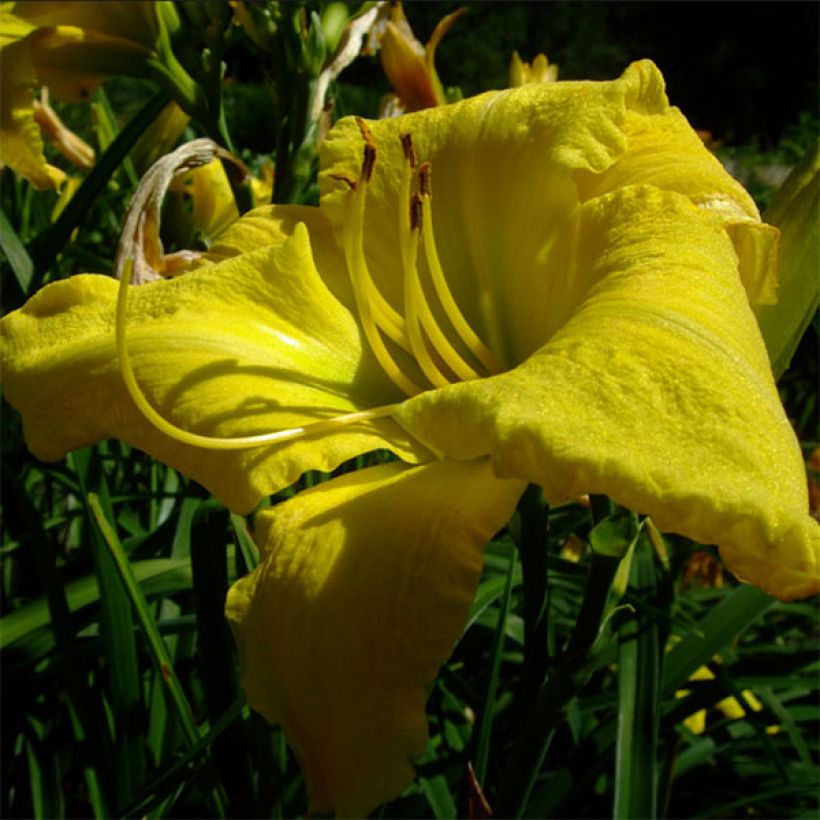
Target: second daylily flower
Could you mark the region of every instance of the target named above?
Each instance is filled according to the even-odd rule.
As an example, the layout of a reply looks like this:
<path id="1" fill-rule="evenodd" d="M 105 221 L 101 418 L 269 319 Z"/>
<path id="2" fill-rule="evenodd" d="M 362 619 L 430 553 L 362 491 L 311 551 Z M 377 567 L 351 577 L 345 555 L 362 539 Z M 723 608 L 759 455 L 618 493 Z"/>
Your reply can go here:
<path id="1" fill-rule="evenodd" d="M 119 436 L 197 479 L 234 510 L 245 512 L 310 469 L 330 470 L 355 455 L 386 447 L 401 460 L 335 478 L 256 516 L 261 564 L 231 590 L 227 608 L 238 638 L 248 701 L 268 718 L 282 723 L 304 768 L 313 811 L 363 814 L 402 791 L 426 742 L 425 689 L 460 634 L 481 569 L 483 546 L 510 516 L 527 481 L 540 484 L 551 504 L 596 492 L 653 517 L 659 528 L 716 545 L 734 573 L 786 599 L 818 591 L 818 526 L 808 515 L 803 460 L 779 399 L 750 301 L 771 300 L 775 230 L 761 224 L 753 201 L 706 150 L 678 110 L 669 107 L 656 66 L 643 61 L 630 67 L 619 81 L 533 84 L 374 124 L 348 119 L 337 124 L 322 147 L 321 207 L 278 206 L 254 212 L 233 225 L 211 252 L 212 264 L 176 279 L 122 291 L 117 321 L 117 283 L 103 276 L 79 276 L 47 287 L 1 324 L 6 396 L 22 413 L 29 447 L 45 460 L 108 436 Z"/>

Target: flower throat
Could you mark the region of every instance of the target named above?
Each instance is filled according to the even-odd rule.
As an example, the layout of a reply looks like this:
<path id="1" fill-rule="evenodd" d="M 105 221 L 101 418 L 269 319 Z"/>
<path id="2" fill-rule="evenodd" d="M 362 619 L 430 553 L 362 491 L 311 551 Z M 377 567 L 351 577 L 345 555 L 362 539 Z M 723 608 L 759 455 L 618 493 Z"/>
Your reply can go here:
<path id="1" fill-rule="evenodd" d="M 357 181 L 337 175 L 349 188 L 352 216 L 344 226 L 343 247 L 361 325 L 371 350 L 385 373 L 407 397 L 435 388 L 496 373 L 502 369 L 494 355 L 472 329 L 454 299 L 441 266 L 433 231 L 431 169 L 430 162 L 418 163 L 410 133 L 400 136 L 404 162 L 398 210 L 404 305 L 403 316 L 384 298 L 371 277 L 364 251 L 365 206 L 367 190 L 376 165 L 377 149 L 371 131 L 362 119 L 356 118 L 364 143 L 360 175 Z M 129 267 L 121 274 L 116 307 L 115 328 L 118 360 L 125 387 L 141 414 L 160 432 L 181 443 L 209 450 L 241 450 L 288 442 L 315 435 L 330 434 L 342 428 L 391 415 L 398 405 L 390 404 L 272 432 L 234 437 L 209 436 L 189 431 L 168 420 L 153 407 L 137 381 L 129 355 L 127 337 L 128 296 L 134 266 Z M 423 250 L 432 289 L 452 331 L 474 360 L 472 364 L 458 351 L 435 317 L 420 277 L 418 261 L 419 244 Z M 384 336 L 393 346 L 394 353 L 388 348 Z"/>

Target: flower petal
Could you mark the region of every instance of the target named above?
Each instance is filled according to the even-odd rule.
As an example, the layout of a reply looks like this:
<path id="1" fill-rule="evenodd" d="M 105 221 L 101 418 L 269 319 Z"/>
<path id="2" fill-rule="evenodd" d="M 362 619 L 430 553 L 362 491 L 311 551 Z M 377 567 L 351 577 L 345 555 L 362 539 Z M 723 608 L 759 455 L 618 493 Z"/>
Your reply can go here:
<path id="1" fill-rule="evenodd" d="M 28 180 L 38 189 L 57 188 L 65 179 L 65 174 L 59 169 L 47 163 L 43 151 L 43 143 L 40 128 L 35 121 L 33 90 L 36 80 L 31 49 L 30 26 L 9 14 L 0 13 L 0 105 L 0 162 Z"/>
<path id="2" fill-rule="evenodd" d="M 564 289 L 566 258 L 572 251 L 574 212 L 580 201 L 596 194 L 586 189 L 606 177 L 602 190 L 625 185 L 629 175 L 652 175 L 653 184 L 681 191 L 694 200 L 731 210 L 733 219 L 752 220 L 757 213 L 746 192 L 721 169 L 679 113 L 669 107 L 661 74 L 650 61 L 632 64 L 620 79 L 610 82 L 555 82 L 489 93 L 451 105 L 394 119 L 368 123 L 378 150 L 367 199 L 365 249 L 375 281 L 395 308 L 402 307 L 402 275 L 399 248 L 399 212 L 408 205 L 397 200 L 405 161 L 399 135 L 411 133 L 418 158 L 432 163 L 434 227 L 439 253 L 452 292 L 473 328 L 506 366 L 516 365 L 541 346 L 564 321 L 575 306 Z M 349 217 L 348 180 L 358 179 L 362 158 L 362 139 L 355 121 L 345 118 L 334 127 L 322 147 L 321 203 L 338 233 L 344 231 Z M 673 151 L 655 150 L 667 137 L 664 128 L 672 128 Z"/>
<path id="3" fill-rule="evenodd" d="M 221 234 L 206 255 L 207 259 L 216 262 L 269 245 L 278 245 L 287 241 L 292 235 L 297 225 L 304 224 L 307 228 L 316 268 L 324 283 L 336 299 L 351 311 L 355 311 L 355 300 L 343 254 L 335 242 L 331 225 L 321 210 L 317 207 L 296 205 L 273 205 L 260 207 L 250 211 Z"/>
<path id="4" fill-rule="evenodd" d="M 234 627 L 243 667 L 243 685 L 250 704 L 268 719 L 282 723 L 305 772 L 312 811 L 364 817 L 381 802 L 399 794 L 413 777 L 412 762 L 426 747 L 425 690 L 460 636 L 481 570 L 484 544 L 507 522 L 525 485 L 494 478 L 487 460 L 475 462 L 442 462 L 411 469 L 394 462 L 331 480 L 257 516 L 257 539 L 265 555 L 257 569 L 230 589 L 226 612 Z"/>
<path id="5" fill-rule="evenodd" d="M 186 430 L 212 436 L 234 436 L 275 431 L 389 403 L 400 397 L 362 345 L 355 319 L 330 294 L 314 267 L 306 230 L 302 225 L 284 245 L 267 247 L 173 279 L 130 289 L 128 347 L 137 380 L 151 403 L 166 418 Z M 27 444 L 40 459 L 59 459 L 66 451 L 116 435 L 193 477 L 234 510 L 248 511 L 264 496 L 292 483 L 306 469 L 330 470 L 353 455 L 385 446 L 410 462 L 421 453 L 393 421 L 381 419 L 284 444 L 243 451 L 217 452 L 180 444 L 157 431 L 140 415 L 124 388 L 117 361 L 114 328 L 115 280 L 86 274 L 47 286 L 24 306 L 0 321 L 0 338 L 6 397 L 22 413 Z"/>
<path id="6" fill-rule="evenodd" d="M 23 0 L 11 4 L 13 14 L 37 27 L 62 26 L 72 26 L 95 31 L 111 36 L 132 40 L 150 48 L 157 38 L 158 28 L 156 3 L 149 0 L 130 0 L 126 2 L 108 2 L 103 4 L 95 0 L 75 0 L 71 2 L 62 2 L 50 0 Z"/>
<path id="7" fill-rule="evenodd" d="M 121 74 L 135 76 L 148 76 L 147 61 L 151 54 L 148 48 L 130 39 L 110 35 L 69 25 L 60 25 L 52 27 L 42 27 L 31 33 L 33 59 L 38 82 L 47 86 L 52 94 L 62 101 L 86 101 L 92 92 L 106 76 Z"/>
<path id="8" fill-rule="evenodd" d="M 566 277 L 587 283 L 587 294 L 565 326 L 522 366 L 499 376 L 425 393 L 405 403 L 394 416 L 426 445 L 460 459 L 492 454 L 497 473 L 540 483 L 553 503 L 588 493 L 602 493 L 637 511 L 652 515 L 660 528 L 719 546 L 724 560 L 735 574 L 786 600 L 819 591 L 820 528 L 808 515 L 804 470 L 800 450 L 779 401 L 763 344 L 737 273 L 737 258 L 719 219 L 697 209 L 682 196 L 638 185 L 589 202 L 581 208 L 575 254 Z"/>

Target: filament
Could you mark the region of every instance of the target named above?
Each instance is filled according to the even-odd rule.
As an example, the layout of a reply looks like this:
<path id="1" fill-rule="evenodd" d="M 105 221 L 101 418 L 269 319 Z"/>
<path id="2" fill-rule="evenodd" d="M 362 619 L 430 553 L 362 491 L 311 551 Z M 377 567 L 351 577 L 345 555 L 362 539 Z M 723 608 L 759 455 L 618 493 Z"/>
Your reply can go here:
<path id="1" fill-rule="evenodd" d="M 393 382 L 408 396 L 422 392 L 421 388 L 401 370 L 386 347 L 382 338 L 374 316 L 374 294 L 378 292 L 373 284 L 368 271 L 363 248 L 364 216 L 366 181 L 363 176 L 360 183 L 350 194 L 353 198 L 351 220 L 345 225 L 344 250 L 348 269 L 350 274 L 359 317 L 366 337 L 372 351 L 384 371 Z"/>
<path id="2" fill-rule="evenodd" d="M 491 374 L 500 373 L 502 368 L 494 355 L 473 330 L 456 303 L 448 284 L 442 268 L 436 245 L 433 226 L 432 199 L 428 175 L 422 196 L 421 236 L 431 278 L 441 305 L 447 317 L 461 340 Z"/>

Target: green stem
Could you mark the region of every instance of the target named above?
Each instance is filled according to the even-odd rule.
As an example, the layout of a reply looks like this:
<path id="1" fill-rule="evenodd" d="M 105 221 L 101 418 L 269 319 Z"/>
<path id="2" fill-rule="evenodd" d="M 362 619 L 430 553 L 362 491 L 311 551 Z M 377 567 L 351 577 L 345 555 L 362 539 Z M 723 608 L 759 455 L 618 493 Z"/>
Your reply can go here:
<path id="1" fill-rule="evenodd" d="M 492 659 L 489 680 L 482 710 L 476 747 L 474 773 L 479 784 L 484 784 L 488 763 L 497 691 L 497 687 L 506 632 L 507 620 L 510 608 L 516 564 L 516 553 L 511 549 L 506 581 L 499 608 L 499 616 L 491 654 Z"/>
<path id="2" fill-rule="evenodd" d="M 620 818 L 653 818 L 657 816 L 658 791 L 658 730 L 660 675 L 662 656 L 658 617 L 653 608 L 638 606 L 634 616 L 619 630 L 618 671 L 618 721 L 613 816 Z M 657 603 L 656 575 L 653 552 L 646 541 L 639 545 L 632 564 L 632 587 L 635 595 L 652 605 Z"/>
<path id="3" fill-rule="evenodd" d="M 289 203 L 298 202 L 312 176 L 313 161 L 315 156 L 318 124 L 308 120 L 308 113 L 311 109 L 316 90 L 316 81 L 304 75 L 297 75 L 298 86 L 289 111 L 287 135 L 282 140 L 277 151 L 275 183 L 273 201 Z"/>
<path id="4" fill-rule="evenodd" d="M 529 714 L 535 701 L 539 687 L 545 676 L 548 664 L 547 647 L 547 545 L 548 509 L 543 500 L 541 487 L 530 484 L 518 504 L 521 527 L 521 532 L 518 544 L 522 568 L 524 623 L 524 658 L 522 688 L 520 705 L 523 715 Z"/>
<path id="5" fill-rule="evenodd" d="M 557 728 L 563 718 L 566 707 L 585 684 L 592 671 L 586 667 L 587 655 L 597 636 L 602 615 L 605 609 L 612 581 L 620 561 L 616 558 L 593 554 L 588 582 L 578 621 L 565 651 L 540 688 L 533 712 L 521 726 L 512 757 L 509 761 L 496 807 L 495 815 L 503 817 L 521 817 L 525 812 L 529 798 Z"/>

